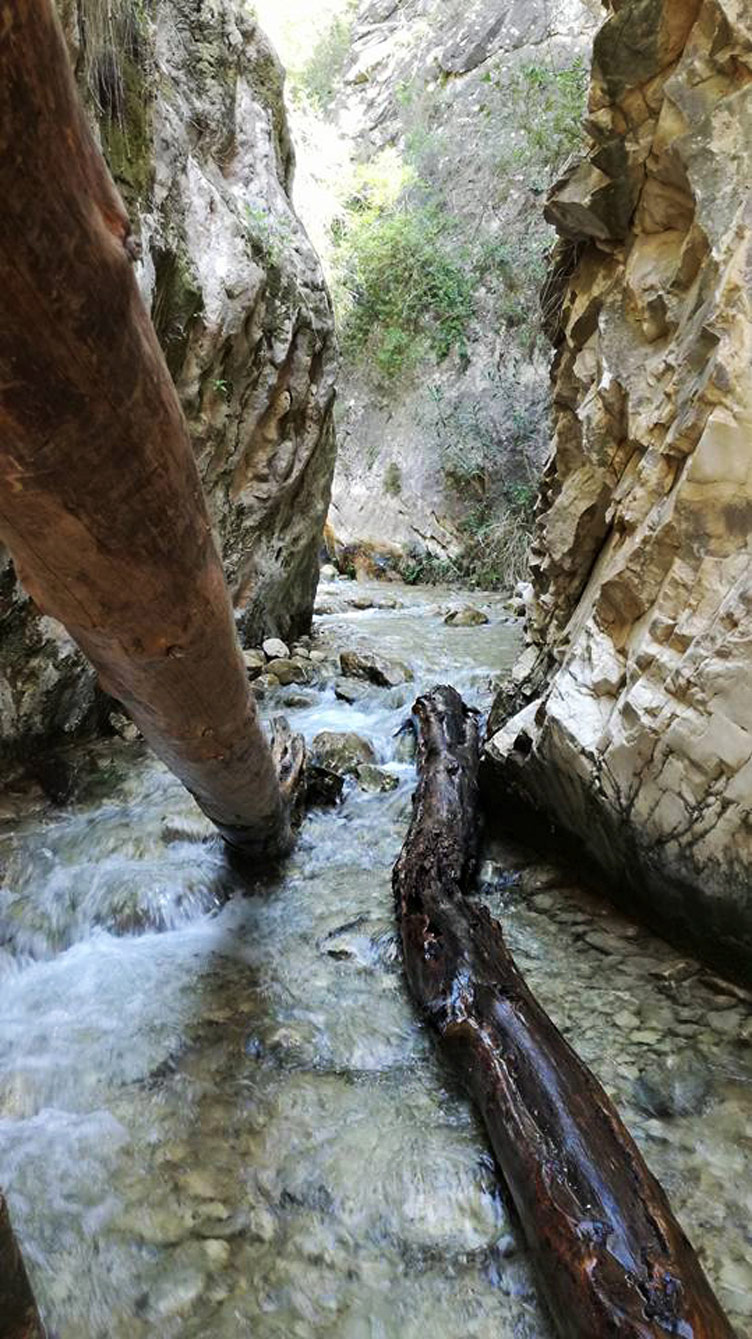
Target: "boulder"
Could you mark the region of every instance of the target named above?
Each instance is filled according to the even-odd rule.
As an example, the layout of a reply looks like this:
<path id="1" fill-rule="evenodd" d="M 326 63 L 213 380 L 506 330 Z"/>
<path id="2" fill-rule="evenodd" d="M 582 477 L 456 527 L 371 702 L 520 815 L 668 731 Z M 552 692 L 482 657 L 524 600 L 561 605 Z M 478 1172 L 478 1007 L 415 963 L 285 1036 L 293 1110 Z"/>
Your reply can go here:
<path id="1" fill-rule="evenodd" d="M 482 611 L 470 605 L 458 609 L 452 610 L 444 617 L 444 622 L 447 626 L 460 627 L 470 627 L 488 624 L 491 619 Z"/>
<path id="2" fill-rule="evenodd" d="M 338 774 L 354 775 L 362 763 L 375 763 L 376 755 L 370 742 L 354 732 L 341 732 L 323 731 L 316 735 L 312 742 L 311 753 L 313 762 Z"/>
<path id="3" fill-rule="evenodd" d="M 266 678 L 276 677 L 277 682 L 283 686 L 288 686 L 292 684 L 308 684 L 310 674 L 304 663 L 298 660 L 280 658 L 270 660 L 267 665 L 266 672 Z"/>
<path id="4" fill-rule="evenodd" d="M 391 687 L 413 680 L 412 670 L 402 662 L 388 660 L 374 653 L 351 651 L 345 651 L 340 654 L 340 666 L 343 674 L 347 677 L 363 679 L 381 687 Z"/>
<path id="5" fill-rule="evenodd" d="M 250 678 L 256 678 L 265 668 L 267 661 L 266 656 L 262 650 L 256 649 L 248 649 L 243 652 L 243 656 L 247 671 Z"/>
<path id="6" fill-rule="evenodd" d="M 288 646 L 284 641 L 279 638 L 270 637 L 264 640 L 262 644 L 262 648 L 267 660 L 284 659 L 289 659 L 290 655 L 290 651 Z"/>
<path id="7" fill-rule="evenodd" d="M 358 766 L 355 773 L 359 788 L 366 792 L 374 794 L 388 793 L 398 788 L 399 779 L 383 769 L 371 763 L 364 763 Z"/>
<path id="8" fill-rule="evenodd" d="M 334 689 L 336 698 L 352 705 L 368 697 L 372 691 L 372 686 L 367 682 L 352 679 L 342 678 L 335 681 Z"/>

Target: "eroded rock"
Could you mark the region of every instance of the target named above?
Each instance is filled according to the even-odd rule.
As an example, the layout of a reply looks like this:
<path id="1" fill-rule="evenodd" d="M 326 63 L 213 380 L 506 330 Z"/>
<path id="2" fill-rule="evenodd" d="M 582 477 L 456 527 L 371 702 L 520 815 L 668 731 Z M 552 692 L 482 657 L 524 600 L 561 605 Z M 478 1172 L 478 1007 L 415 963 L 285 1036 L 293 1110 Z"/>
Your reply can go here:
<path id="1" fill-rule="evenodd" d="M 297 637 L 310 623 L 334 459 L 333 399 L 336 362 L 332 311 L 320 266 L 291 202 L 294 158 L 283 99 L 283 72 L 263 33 L 242 0 L 218 0 L 210 5 L 161 0 L 159 5 L 114 6 L 106 22 L 86 24 L 86 6 L 59 1 L 69 47 L 107 161 L 128 208 L 143 253 L 136 270 L 187 419 L 245 643 L 255 645 L 265 633 Z M 5 554 L 0 553 L 0 751 L 27 752 L 98 722 L 108 707 L 95 692 L 95 676 L 64 632 L 20 594 Z M 111 69 L 123 76 L 116 109 L 102 91 L 111 84 Z"/>
<path id="2" fill-rule="evenodd" d="M 527 610 L 532 659 L 515 686 L 529 706 L 504 725 L 497 711 L 487 755 L 498 775 L 581 840 L 622 891 L 647 914 L 749 976 L 752 951 L 752 568 L 749 539 L 752 522 L 752 314 L 747 276 L 752 262 L 752 51 L 749 21 L 739 6 L 706 0 L 611 3 L 596 45 L 590 106 L 591 158 L 556 188 L 548 211 L 564 235 L 557 258 L 561 302 L 550 323 L 555 340 L 555 443 L 543 480 Z"/>

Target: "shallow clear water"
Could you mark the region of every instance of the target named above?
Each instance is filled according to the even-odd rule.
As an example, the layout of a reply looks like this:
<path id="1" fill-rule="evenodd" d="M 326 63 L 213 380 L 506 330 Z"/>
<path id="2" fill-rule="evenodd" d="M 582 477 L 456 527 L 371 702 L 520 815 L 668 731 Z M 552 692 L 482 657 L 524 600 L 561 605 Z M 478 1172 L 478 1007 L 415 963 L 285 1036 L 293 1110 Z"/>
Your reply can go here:
<path id="1" fill-rule="evenodd" d="M 397 599 L 404 608 L 352 611 L 346 601 L 365 591 L 341 582 L 319 598 L 335 612 L 318 619 L 318 647 L 368 647 L 411 663 L 417 682 L 348 705 L 334 696 L 331 678 L 300 693 L 288 716 L 310 738 L 321 729 L 355 730 L 367 737 L 400 786 L 389 794 L 369 796 L 352 786 L 339 810 L 310 814 L 283 876 L 244 885 L 186 795 L 159 765 L 123 745 L 92 750 L 75 804 L 54 813 L 19 799 L 0 833 L 0 1172 L 46 1316 L 61 1339 L 148 1336 L 373 1339 L 456 1339 L 549 1339 L 551 1328 L 538 1305 L 528 1260 L 497 1187 L 482 1130 L 433 1049 L 402 988 L 389 878 L 407 824 L 414 774 L 395 758 L 395 735 L 418 687 L 449 679 L 479 706 L 514 658 L 519 634 L 497 598 L 483 601 L 492 623 L 475 629 L 446 628 L 440 615 L 457 597 L 381 586 L 365 589 L 375 600 Z M 752 1099 L 749 1004 L 578 887 L 571 874 L 498 841 L 485 853 L 484 893 L 504 921 L 514 951 L 542 1000 L 612 1092 L 687 1227 L 743 1336 L 752 1317 Z M 284 691 L 265 705 L 278 711 Z"/>

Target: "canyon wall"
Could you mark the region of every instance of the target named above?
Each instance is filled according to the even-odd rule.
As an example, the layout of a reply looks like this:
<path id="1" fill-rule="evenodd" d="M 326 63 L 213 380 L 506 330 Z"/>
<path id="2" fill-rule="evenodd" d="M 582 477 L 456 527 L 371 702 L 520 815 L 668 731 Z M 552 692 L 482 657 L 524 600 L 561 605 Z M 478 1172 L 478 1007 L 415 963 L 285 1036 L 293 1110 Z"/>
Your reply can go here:
<path id="1" fill-rule="evenodd" d="M 589 117 L 592 151 L 554 188 L 546 212 L 561 236 L 545 299 L 556 350 L 554 370 L 555 440 L 542 485 L 528 610 L 529 646 L 515 672 L 516 702 L 527 704 L 508 720 L 509 691 L 495 707 L 487 753 L 489 783 L 512 789 L 584 844 L 624 900 L 749 977 L 752 942 L 752 367 L 752 13 L 744 0 L 614 0 L 596 40 Z"/>
<path id="2" fill-rule="evenodd" d="M 60 8 L 72 61 L 108 164 L 129 209 L 141 247 L 139 279 L 186 414 L 243 635 L 254 642 L 266 633 L 297 636 L 309 623 L 318 575 L 318 559 L 334 464 L 333 402 L 336 356 L 331 305 L 317 258 L 291 203 L 293 156 L 283 99 L 283 70 L 259 27 L 239 0 L 157 0 L 140 5 L 131 0 L 61 0 Z M 97 696 L 93 674 L 61 628 L 35 610 L 16 582 L 9 560 L 0 561 L 0 754 L 25 754 L 90 722 L 107 706 Z"/>

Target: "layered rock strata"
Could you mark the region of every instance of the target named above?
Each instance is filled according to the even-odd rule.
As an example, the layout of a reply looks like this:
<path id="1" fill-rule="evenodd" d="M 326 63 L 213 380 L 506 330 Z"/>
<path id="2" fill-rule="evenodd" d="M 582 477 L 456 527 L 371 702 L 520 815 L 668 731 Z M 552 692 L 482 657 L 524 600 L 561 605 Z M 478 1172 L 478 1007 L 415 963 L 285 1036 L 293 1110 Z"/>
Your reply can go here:
<path id="1" fill-rule="evenodd" d="M 284 105 L 282 67 L 241 0 L 154 0 L 149 4 L 59 0 L 70 51 L 111 170 L 127 204 L 141 246 L 140 281 L 187 416 L 226 571 L 246 636 L 253 643 L 269 632 L 295 637 L 309 625 L 318 574 L 318 557 L 334 462 L 333 400 L 336 358 L 331 307 L 320 266 L 291 202 L 293 158 Z M 35 610 L 13 579 L 7 558 L 0 583 L 0 754 L 26 753 L 79 727 L 97 707 L 93 675 L 62 630 Z"/>
<path id="2" fill-rule="evenodd" d="M 580 839 L 629 902 L 737 970 L 752 976 L 752 581 L 751 546 L 752 506 L 752 14 L 741 0 L 613 0 L 595 45 L 589 124 L 593 152 L 555 188 L 547 210 L 561 237 L 547 298 L 556 351 L 554 370 L 555 440 L 542 485 L 528 614 L 529 647 L 516 673 L 518 698 L 528 705 L 501 726 L 505 703 L 498 704 L 487 752 L 490 771 Z"/>

